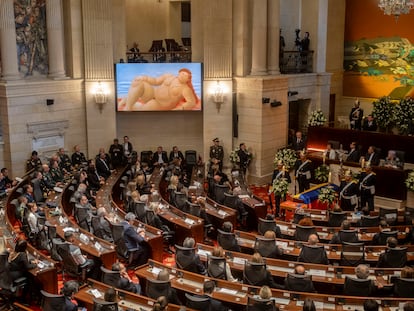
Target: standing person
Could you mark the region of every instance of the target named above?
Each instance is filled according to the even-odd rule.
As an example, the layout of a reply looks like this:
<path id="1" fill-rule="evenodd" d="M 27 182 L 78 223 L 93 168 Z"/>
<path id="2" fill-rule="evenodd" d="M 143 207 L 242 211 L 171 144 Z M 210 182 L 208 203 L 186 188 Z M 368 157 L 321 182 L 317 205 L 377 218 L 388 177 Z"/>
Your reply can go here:
<path id="1" fill-rule="evenodd" d="M 123 162 L 124 152 L 123 147 L 120 143 L 119 145 L 119 141 L 116 137 L 113 141 L 113 143 L 110 147 L 109 151 L 110 157 L 112 163 L 112 167 L 115 168 L 123 164 Z"/>
<path id="2" fill-rule="evenodd" d="M 304 137 L 303 136 L 301 131 L 297 131 L 295 135 L 295 137 L 292 142 L 292 149 L 296 151 L 300 151 L 306 148 L 306 141 Z"/>
<path id="3" fill-rule="evenodd" d="M 211 165 L 216 164 L 220 165 L 219 166 L 219 170 L 222 171 L 223 165 L 224 152 L 223 147 L 219 145 L 220 141 L 219 142 L 219 138 L 214 138 L 213 141 L 214 145 L 212 146 L 210 146 L 210 161 Z"/>
<path id="4" fill-rule="evenodd" d="M 295 177 L 298 183 L 299 188 L 299 192 L 301 193 L 310 188 L 310 182 L 312 175 L 312 164 L 311 160 L 307 159 L 307 155 L 305 151 L 301 151 L 300 154 L 300 159 L 296 162 L 295 169 Z"/>
<path id="5" fill-rule="evenodd" d="M 345 171 L 345 180 L 341 181 L 340 188 L 340 192 L 339 194 L 341 206 L 342 210 L 347 211 L 352 211 L 357 207 L 358 199 L 358 187 L 357 183 L 353 180 L 352 174 L 350 170 Z"/>
<path id="6" fill-rule="evenodd" d="M 124 142 L 123 143 L 124 161 L 125 165 L 128 162 L 131 157 L 131 155 L 133 151 L 133 147 L 130 141 L 128 136 L 124 136 L 123 139 Z"/>
<path id="7" fill-rule="evenodd" d="M 274 180 L 279 179 L 285 178 L 288 183 L 291 183 L 291 178 L 289 172 L 286 172 L 285 167 L 284 169 L 283 162 L 281 161 L 279 161 L 277 165 L 277 169 L 274 170 L 272 178 L 272 186 L 274 181 Z M 280 195 L 276 195 L 275 193 L 275 204 L 276 206 L 275 217 L 279 217 L 280 207 L 281 199 L 282 201 L 282 196 Z"/>
<path id="8" fill-rule="evenodd" d="M 240 169 L 242 172 L 244 177 L 246 174 L 247 168 L 250 162 L 250 156 L 251 156 L 246 147 L 245 143 L 241 143 L 239 146 L 238 154 L 240 161 Z"/>
<path id="9" fill-rule="evenodd" d="M 374 200 L 376 180 L 376 174 L 372 171 L 372 167 L 368 161 L 366 164 L 365 170 L 361 173 L 360 179 L 360 183 L 359 188 L 361 196 L 361 206 L 358 208 L 360 209 L 364 208 L 367 204 L 370 211 L 374 211 Z"/>
<path id="10" fill-rule="evenodd" d="M 356 99 L 354 103 L 354 106 L 351 110 L 349 117 L 351 129 L 360 130 L 361 130 L 362 124 L 363 113 L 363 109 L 360 108 L 360 103 L 359 99 Z"/>

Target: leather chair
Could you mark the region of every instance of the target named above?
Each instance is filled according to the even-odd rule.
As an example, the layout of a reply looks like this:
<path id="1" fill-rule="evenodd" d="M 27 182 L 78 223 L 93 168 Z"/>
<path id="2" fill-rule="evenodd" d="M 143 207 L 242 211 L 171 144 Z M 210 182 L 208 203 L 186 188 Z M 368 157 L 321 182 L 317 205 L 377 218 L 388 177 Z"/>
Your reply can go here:
<path id="1" fill-rule="evenodd" d="M 197 164 L 197 152 L 194 150 L 186 150 L 185 153 L 185 161 L 186 165 L 192 167 Z"/>
<path id="2" fill-rule="evenodd" d="M 316 230 L 314 226 L 306 226 L 296 225 L 295 238 L 295 240 L 300 241 L 308 241 L 308 239 L 310 235 L 315 233 L 316 235 Z"/>
<path id="3" fill-rule="evenodd" d="M 329 212 L 329 215 L 328 226 L 333 227 L 340 227 L 342 223 L 346 218 L 347 215 L 346 212 Z"/>
<path id="4" fill-rule="evenodd" d="M 386 249 L 384 253 L 380 255 L 379 262 L 378 260 L 377 267 L 382 268 L 400 268 L 404 267 L 407 263 L 407 247 L 399 247 L 395 248 L 390 248 Z"/>
<path id="5" fill-rule="evenodd" d="M 280 230 L 281 229 L 277 230 L 277 225 L 274 219 L 270 220 L 264 219 L 259 217 L 258 220 L 258 233 L 262 235 L 264 235 L 266 231 L 273 231 L 276 233 L 276 237 L 280 238 L 280 236 L 278 236 L 278 231 L 280 235 Z"/>
<path id="6" fill-rule="evenodd" d="M 93 297 L 93 311 L 118 311 L 118 303 L 116 302 L 108 302 L 101 299 L 96 299 L 98 298 Z"/>
<path id="7" fill-rule="evenodd" d="M 208 297 L 199 297 L 188 294 L 190 293 L 185 293 L 186 301 L 186 306 L 190 308 L 195 310 L 208 311 L 210 310 L 210 298 Z"/>
<path id="8" fill-rule="evenodd" d="M 79 206 L 76 207 L 75 218 L 79 226 L 83 229 L 89 232 L 90 232 L 90 228 L 88 218 L 89 220 L 89 210 L 86 208 Z"/>
<path id="9" fill-rule="evenodd" d="M 255 263 L 246 261 L 244 266 L 243 277 L 243 283 L 250 284 L 250 285 L 259 286 L 263 280 L 267 278 L 267 268 L 266 263 Z"/>
<path id="10" fill-rule="evenodd" d="M 178 268 L 184 270 L 195 273 L 198 273 L 198 269 L 194 259 L 195 257 L 195 248 L 189 248 L 177 245 L 175 245 L 176 253 L 176 264 Z"/>
<path id="11" fill-rule="evenodd" d="M 397 239 L 398 242 L 398 231 L 380 231 L 379 234 L 378 245 L 385 245 L 387 244 L 387 240 L 389 237 L 393 237 Z"/>
<path id="12" fill-rule="evenodd" d="M 65 311 L 65 297 L 62 295 L 58 295 L 49 293 L 43 290 L 40 290 L 42 296 L 42 300 L 41 305 L 43 311 Z"/>
<path id="13" fill-rule="evenodd" d="M 57 252 L 61 256 L 62 260 L 62 277 L 65 281 L 65 273 L 73 277 L 76 277 L 78 282 L 84 282 L 86 279 L 86 275 L 90 267 L 88 260 L 80 266 L 74 259 L 70 251 L 70 244 L 64 241 L 59 241 L 55 239 L 54 243 L 56 243 Z"/>
<path id="14" fill-rule="evenodd" d="M 246 311 L 275 311 L 276 309 L 275 304 L 275 300 L 271 299 L 262 299 L 258 297 L 257 298 L 253 296 L 248 296 L 248 302 Z"/>
<path id="15" fill-rule="evenodd" d="M 308 263 L 321 264 L 329 264 L 329 260 L 328 260 L 326 252 L 323 245 L 308 245 L 304 244 L 299 255 L 298 260 L 300 262 Z"/>
<path id="16" fill-rule="evenodd" d="M 217 203 L 222 204 L 224 204 L 225 197 L 225 193 L 228 193 L 229 189 L 230 188 L 226 185 L 222 185 L 215 183 L 214 186 L 214 199 Z"/>
<path id="17" fill-rule="evenodd" d="M 114 271 L 104 268 L 106 267 L 101 266 L 101 281 L 105 284 L 106 284 L 115 288 L 120 288 L 121 277 L 119 271 Z"/>
<path id="18" fill-rule="evenodd" d="M 414 220 L 414 207 L 406 207 L 404 215 L 404 218 L 405 224 L 410 225 L 412 225 L 412 221 Z"/>
<path id="19" fill-rule="evenodd" d="M 398 209 L 382 208 L 380 206 L 379 212 L 379 216 L 381 220 L 385 220 L 390 226 L 393 226 L 397 224 L 398 218 Z"/>
<path id="20" fill-rule="evenodd" d="M 235 251 L 240 252 L 240 246 L 239 246 L 234 233 L 222 231 L 221 229 L 217 229 L 217 241 L 218 243 L 223 249 L 231 251 Z"/>
<path id="21" fill-rule="evenodd" d="M 394 296 L 399 297 L 410 298 L 414 298 L 414 279 L 400 278 L 398 278 L 394 280 Z"/>
<path id="22" fill-rule="evenodd" d="M 339 238 L 343 244 L 343 242 L 352 243 L 358 243 L 359 241 L 357 230 L 353 229 L 347 230 L 341 229 L 338 233 Z"/>
<path id="23" fill-rule="evenodd" d="M 254 248 L 255 251 L 259 253 L 262 257 L 276 258 L 280 258 L 283 254 L 283 251 L 279 249 L 277 245 L 276 244 L 276 240 L 272 239 L 268 239 L 263 237 L 256 237 Z"/>
<path id="24" fill-rule="evenodd" d="M 227 280 L 226 269 L 226 258 L 221 257 L 209 256 L 208 255 L 207 266 L 207 270 L 208 276 L 218 279 L 220 279 Z"/>
<path id="25" fill-rule="evenodd" d="M 130 208 L 131 212 L 135 214 L 138 220 L 142 222 L 145 222 L 146 212 L 146 203 L 141 201 L 133 201 L 132 203 L 131 201 Z"/>
<path id="26" fill-rule="evenodd" d="M 26 277 L 21 277 L 17 279 L 12 279 L 9 273 L 9 265 L 8 258 L 9 254 L 6 252 L 0 253 L 0 298 L 3 300 L 2 303 L 3 310 L 12 310 L 11 305 L 12 307 L 13 302 L 23 297 L 24 289 L 27 285 L 28 281 Z"/>
<path id="27" fill-rule="evenodd" d="M 379 216 L 367 216 L 363 215 L 361 216 L 360 225 L 362 227 L 378 227 L 380 219 Z"/>
<path id="28" fill-rule="evenodd" d="M 186 209 L 188 202 L 188 198 L 186 194 L 181 192 L 175 191 L 174 190 L 173 195 L 174 199 L 172 203 L 174 206 L 183 211 L 184 210 Z"/>
<path id="29" fill-rule="evenodd" d="M 118 256 L 122 259 L 128 261 L 130 264 L 133 257 L 132 253 L 138 250 L 139 249 L 134 249 L 128 250 L 125 241 L 123 234 L 124 234 L 124 228 L 122 224 L 112 224 L 112 236 L 114 240 L 115 248 L 116 251 Z"/>
<path id="30" fill-rule="evenodd" d="M 372 281 L 369 279 L 360 279 L 352 277 L 346 276 L 345 278 L 343 294 L 345 295 L 352 296 L 368 297 L 372 294 L 374 289 L 373 286 Z"/>
<path id="31" fill-rule="evenodd" d="M 305 275 L 290 273 L 288 273 L 286 278 L 285 281 L 285 288 L 286 290 L 303 292 L 315 292 L 315 289 L 313 284 L 311 275 Z"/>
<path id="32" fill-rule="evenodd" d="M 344 242 L 342 245 L 340 265 L 345 266 L 356 266 L 365 262 L 365 248 L 363 243 L 350 243 Z"/>
<path id="33" fill-rule="evenodd" d="M 169 297 L 170 294 L 170 290 L 171 286 L 170 281 L 163 281 L 152 279 L 147 279 L 146 288 L 146 295 L 152 299 L 156 299 L 161 296 Z"/>

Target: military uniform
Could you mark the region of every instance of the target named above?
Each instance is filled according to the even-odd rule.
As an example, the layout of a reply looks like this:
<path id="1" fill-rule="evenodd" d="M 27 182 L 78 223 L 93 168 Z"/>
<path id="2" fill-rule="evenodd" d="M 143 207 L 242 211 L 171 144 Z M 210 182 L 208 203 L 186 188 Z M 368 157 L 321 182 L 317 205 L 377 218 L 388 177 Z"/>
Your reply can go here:
<path id="1" fill-rule="evenodd" d="M 42 164 L 41 160 L 38 158 L 35 159 L 31 158 L 26 162 L 26 171 L 28 171 L 33 170 L 31 169 L 37 170 L 41 168 Z"/>
<path id="2" fill-rule="evenodd" d="M 80 165 L 85 162 L 87 162 L 85 155 L 81 152 L 76 152 L 72 154 L 72 164 L 75 165 Z"/>
<path id="3" fill-rule="evenodd" d="M 357 205 L 358 203 L 358 186 L 356 182 L 354 181 L 342 181 L 340 187 L 340 202 L 342 210 L 347 211 L 353 211 Z"/>
<path id="4" fill-rule="evenodd" d="M 298 182 L 299 190 L 300 194 L 301 193 L 310 188 L 310 182 L 312 175 L 312 170 L 313 168 L 311 160 L 306 159 L 305 161 L 299 160 L 297 161 L 295 167 L 295 176 Z"/>
<path id="5" fill-rule="evenodd" d="M 224 154 L 224 150 L 222 146 L 216 145 L 218 146 L 214 145 L 210 147 L 210 162 L 213 163 L 214 163 L 213 159 L 215 159 L 219 160 L 219 168 L 222 172 Z"/>
<path id="6" fill-rule="evenodd" d="M 56 167 L 57 168 L 54 167 L 50 168 L 50 174 L 52 178 L 56 183 L 61 182 L 63 182 L 64 178 L 64 176 L 60 168 Z"/>
<path id="7" fill-rule="evenodd" d="M 360 179 L 360 183 L 359 187 L 361 198 L 361 204 L 360 209 L 364 208 L 368 203 L 369 210 L 372 211 L 374 210 L 374 197 L 375 193 L 376 175 L 373 171 L 367 174 L 366 172 L 362 172 Z"/>
<path id="8" fill-rule="evenodd" d="M 65 169 L 67 172 L 71 171 L 72 164 L 70 159 L 68 155 L 66 154 L 59 154 L 59 156 L 60 160 L 59 165 L 61 169 Z"/>

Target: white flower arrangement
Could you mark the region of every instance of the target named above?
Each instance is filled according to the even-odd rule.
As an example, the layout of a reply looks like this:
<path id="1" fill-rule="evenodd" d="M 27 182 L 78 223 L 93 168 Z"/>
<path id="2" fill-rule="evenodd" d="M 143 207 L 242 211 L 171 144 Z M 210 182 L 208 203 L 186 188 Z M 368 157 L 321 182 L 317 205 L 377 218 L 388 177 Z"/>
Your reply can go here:
<path id="1" fill-rule="evenodd" d="M 288 191 L 288 182 L 286 178 L 275 178 L 272 185 L 272 191 L 275 195 L 276 196 L 285 196 Z"/>
<path id="2" fill-rule="evenodd" d="M 240 158 L 238 154 L 239 149 L 240 150 L 238 146 L 236 149 L 232 150 L 229 156 L 230 162 L 234 164 L 239 163 L 240 163 Z"/>
<path id="3" fill-rule="evenodd" d="M 321 165 L 315 169 L 315 179 L 321 183 L 325 183 L 328 182 L 329 172 L 329 168 L 327 165 L 323 164 Z"/>
<path id="4" fill-rule="evenodd" d="M 377 100 L 373 102 L 373 107 L 372 114 L 376 121 L 377 121 L 378 127 L 384 130 L 386 130 L 392 125 L 395 120 L 395 110 L 396 106 L 394 102 L 388 97 L 382 97 Z"/>
<path id="5" fill-rule="evenodd" d="M 414 193 L 414 171 L 411 171 L 408 175 L 406 181 L 405 179 L 405 184 L 407 188 L 408 191 L 413 191 Z"/>
<path id="6" fill-rule="evenodd" d="M 335 201 L 336 195 L 336 193 L 333 187 L 327 186 L 329 187 L 324 187 L 319 190 L 318 199 L 321 203 L 326 203 L 331 204 Z"/>
<path id="7" fill-rule="evenodd" d="M 278 163 L 282 161 L 282 165 L 284 165 L 287 171 L 294 167 L 295 164 L 297 160 L 297 156 L 296 152 L 292 149 L 285 148 L 283 149 L 279 149 L 275 155 L 274 160 L 274 167 L 277 167 Z"/>
<path id="8" fill-rule="evenodd" d="M 413 99 L 409 97 L 407 98 L 401 99 L 400 101 L 395 107 L 394 113 L 395 113 L 394 117 L 396 125 L 401 135 L 405 135 L 409 133 L 408 132 L 409 123 L 413 121 L 414 117 L 414 99 Z"/>
<path id="9" fill-rule="evenodd" d="M 327 120 L 327 119 L 322 111 L 318 109 L 318 110 L 312 112 L 310 116 L 309 115 L 308 125 L 311 126 L 323 126 Z"/>

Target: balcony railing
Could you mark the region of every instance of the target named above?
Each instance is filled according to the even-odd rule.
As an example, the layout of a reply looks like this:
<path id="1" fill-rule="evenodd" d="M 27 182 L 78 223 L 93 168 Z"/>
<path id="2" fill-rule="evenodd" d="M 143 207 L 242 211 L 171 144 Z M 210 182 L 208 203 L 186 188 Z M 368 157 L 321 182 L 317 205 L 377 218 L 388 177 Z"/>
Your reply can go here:
<path id="1" fill-rule="evenodd" d="M 191 51 L 171 51 L 169 52 L 139 52 L 138 57 L 134 57 L 136 53 L 131 52 L 127 52 L 127 61 L 130 63 L 163 63 L 172 62 L 170 63 L 177 62 L 191 62 Z"/>
<path id="2" fill-rule="evenodd" d="M 314 72 L 313 71 L 313 57 L 314 51 L 285 51 L 280 54 L 279 62 L 280 72 L 283 74 L 310 73 Z"/>

